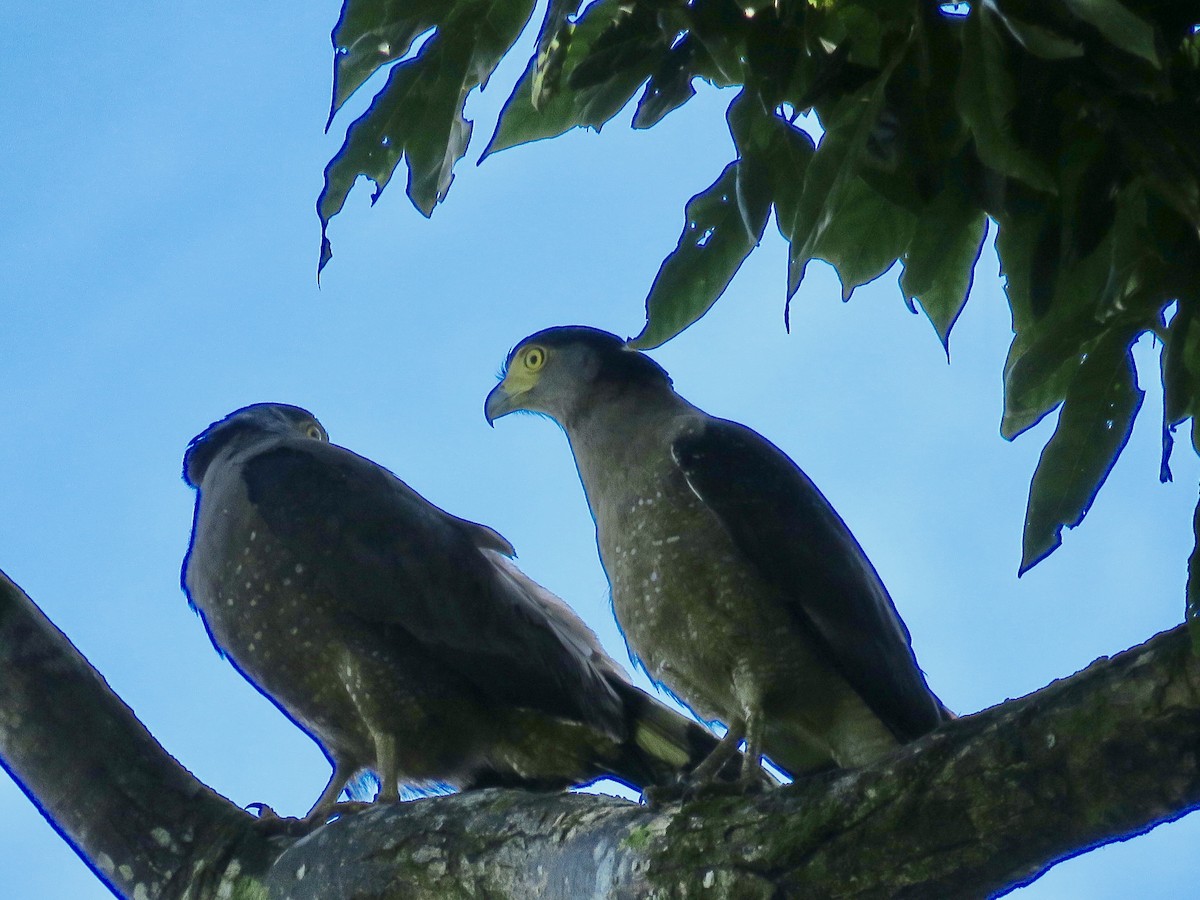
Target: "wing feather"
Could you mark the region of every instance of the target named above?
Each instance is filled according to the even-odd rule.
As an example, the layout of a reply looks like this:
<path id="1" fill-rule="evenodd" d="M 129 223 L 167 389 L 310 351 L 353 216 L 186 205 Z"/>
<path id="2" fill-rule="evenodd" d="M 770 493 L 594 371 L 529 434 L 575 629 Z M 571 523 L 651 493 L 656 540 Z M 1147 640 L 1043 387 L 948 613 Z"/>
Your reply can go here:
<path id="1" fill-rule="evenodd" d="M 521 583 L 497 567 L 493 554 L 512 554 L 512 546 L 494 530 L 453 516 L 432 504 L 383 467 L 342 447 L 306 439 L 277 439 L 245 460 L 241 471 L 249 499 L 276 539 L 284 542 L 298 558 L 311 558 L 316 586 L 336 598 L 348 617 L 403 629 L 445 665 L 453 668 L 489 699 L 595 724 L 611 731 L 617 729 L 619 701 L 605 677 Z"/>
<path id="2" fill-rule="evenodd" d="M 899 739 L 910 740 L 933 729 L 942 720 L 943 707 L 929 689 L 913 655 L 910 636 L 877 573 L 849 529 L 813 483 L 787 455 L 756 432 L 737 423 L 711 417 L 703 428 L 677 438 L 671 452 L 692 490 L 720 520 L 742 554 L 765 581 L 777 588 L 804 633 Z"/>

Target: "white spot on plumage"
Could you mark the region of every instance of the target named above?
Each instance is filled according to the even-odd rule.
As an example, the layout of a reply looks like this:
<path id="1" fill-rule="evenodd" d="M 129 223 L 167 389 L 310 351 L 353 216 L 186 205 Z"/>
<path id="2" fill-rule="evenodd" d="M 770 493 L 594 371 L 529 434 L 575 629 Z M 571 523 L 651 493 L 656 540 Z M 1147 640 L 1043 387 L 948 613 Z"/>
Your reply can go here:
<path id="1" fill-rule="evenodd" d="M 297 563 L 294 567 L 295 573 L 299 574 L 303 573 L 304 569 L 303 564 Z"/>

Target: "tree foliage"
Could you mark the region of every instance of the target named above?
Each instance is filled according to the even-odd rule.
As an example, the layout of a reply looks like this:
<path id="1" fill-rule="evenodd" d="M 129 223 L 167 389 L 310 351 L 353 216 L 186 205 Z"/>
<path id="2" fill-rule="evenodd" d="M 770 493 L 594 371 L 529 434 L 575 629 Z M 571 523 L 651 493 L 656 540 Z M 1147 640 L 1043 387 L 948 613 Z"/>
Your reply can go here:
<path id="1" fill-rule="evenodd" d="M 1003 436 L 1012 439 L 1058 409 L 1061 413 L 1031 482 L 1021 569 L 1025 571 L 1059 546 L 1063 527 L 1079 525 L 1128 439 L 1142 400 L 1131 348 L 1148 331 L 1160 340 L 1164 409 L 1161 479 L 1167 480 L 1174 432 L 1189 419 L 1192 445 L 1200 452 L 1200 123 L 1200 12 L 1193 3 L 1138 0 L 992 0 L 950 5 L 906 0 L 550 0 L 530 59 L 483 155 L 587 126 L 599 130 L 637 96 L 632 127 L 649 128 L 694 96 L 696 80 L 735 90 L 726 116 L 738 156 L 686 203 L 684 229 L 648 291 L 646 324 L 633 345 L 657 347 L 705 315 L 762 237 L 772 210 L 789 251 L 784 310 L 814 258 L 835 266 L 847 300 L 856 288 L 901 264 L 899 286 L 908 305 L 922 308 L 945 346 L 965 302 L 989 221 L 993 222 L 1015 331 L 1004 373 Z M 535 0 L 347 0 L 332 36 L 336 52 L 332 119 L 347 98 L 377 70 L 390 66 L 389 78 L 328 166 L 318 207 L 323 229 L 321 267 L 331 258 L 327 229 L 360 174 L 383 190 L 402 159 L 408 168 L 408 195 L 425 216 L 444 198 L 472 134 L 462 109 L 469 92 L 486 82 L 533 14 Z M 1189 563 L 1188 610 L 1200 616 L 1199 551 Z"/>

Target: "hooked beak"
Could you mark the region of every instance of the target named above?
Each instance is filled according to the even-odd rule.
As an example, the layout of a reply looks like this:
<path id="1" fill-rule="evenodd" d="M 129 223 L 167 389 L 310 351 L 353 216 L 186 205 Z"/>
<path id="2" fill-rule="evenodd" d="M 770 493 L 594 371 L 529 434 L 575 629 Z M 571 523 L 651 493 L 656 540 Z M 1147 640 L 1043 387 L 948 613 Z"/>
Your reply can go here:
<path id="1" fill-rule="evenodd" d="M 484 413 L 488 424 L 494 427 L 494 421 L 503 416 L 520 408 L 515 396 L 510 394 L 506 386 L 507 378 L 491 390 L 486 399 L 484 407 Z"/>

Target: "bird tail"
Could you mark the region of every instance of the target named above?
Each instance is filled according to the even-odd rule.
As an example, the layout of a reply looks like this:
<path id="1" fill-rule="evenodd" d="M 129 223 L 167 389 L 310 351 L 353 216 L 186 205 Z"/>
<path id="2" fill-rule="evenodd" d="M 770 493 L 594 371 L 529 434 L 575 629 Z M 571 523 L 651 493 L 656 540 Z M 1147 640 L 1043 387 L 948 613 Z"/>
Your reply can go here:
<path id="1" fill-rule="evenodd" d="M 627 724 L 626 737 L 619 747 L 617 758 L 611 761 L 612 774 L 619 779 L 640 788 L 652 785 L 667 785 L 683 779 L 716 748 L 719 742 L 711 732 L 629 683 L 613 679 L 613 686 L 623 702 Z M 735 754 L 720 773 L 722 778 L 736 779 L 740 772 L 742 755 Z"/>

